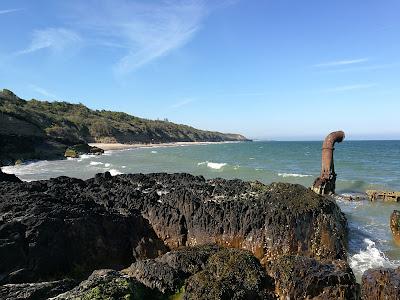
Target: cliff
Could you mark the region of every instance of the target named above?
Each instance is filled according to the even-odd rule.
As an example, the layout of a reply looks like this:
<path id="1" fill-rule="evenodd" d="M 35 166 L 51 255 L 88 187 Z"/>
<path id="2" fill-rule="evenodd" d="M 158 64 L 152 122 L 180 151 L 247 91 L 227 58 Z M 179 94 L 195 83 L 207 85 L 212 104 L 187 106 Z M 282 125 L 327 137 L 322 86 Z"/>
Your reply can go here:
<path id="1" fill-rule="evenodd" d="M 149 120 L 133 116 L 120 112 L 92 110 L 81 104 L 73 104 L 65 102 L 50 102 L 34 100 L 28 101 L 21 99 L 9 90 L 2 90 L 0 94 L 0 161 L 7 163 L 20 159 L 53 159 L 62 157 L 67 146 L 78 144 L 95 142 L 118 143 L 154 143 L 177 142 L 194 142 L 247 141 L 244 136 L 237 134 L 226 134 L 215 132 L 199 130 L 189 126 L 171 123 L 167 121 Z"/>

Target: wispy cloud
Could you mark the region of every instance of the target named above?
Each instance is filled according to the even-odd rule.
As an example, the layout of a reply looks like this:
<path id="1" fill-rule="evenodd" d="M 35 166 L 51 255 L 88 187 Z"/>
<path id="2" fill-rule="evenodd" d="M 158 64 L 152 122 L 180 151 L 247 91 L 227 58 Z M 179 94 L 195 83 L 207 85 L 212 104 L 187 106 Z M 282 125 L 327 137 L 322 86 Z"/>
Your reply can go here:
<path id="1" fill-rule="evenodd" d="M 180 108 L 194 102 L 194 99 L 188 98 L 189 99 L 185 99 L 174 104 L 170 106 L 170 107 L 175 109 Z"/>
<path id="2" fill-rule="evenodd" d="M 360 59 L 356 59 L 340 60 L 327 62 L 316 64 L 315 63 L 314 67 L 333 67 L 351 65 L 363 63 L 369 61 L 369 58 L 358 58 Z"/>
<path id="3" fill-rule="evenodd" d="M 376 86 L 376 84 L 355 84 L 351 85 L 348 85 L 340 86 L 323 90 L 323 92 L 343 92 L 357 90 L 370 88 Z"/>
<path id="4" fill-rule="evenodd" d="M 34 30 L 32 37 L 32 41 L 28 47 L 20 51 L 16 52 L 16 55 L 20 55 L 35 52 L 39 50 L 45 49 L 49 49 L 55 52 L 59 52 L 71 46 L 75 46 L 81 41 L 81 37 L 75 32 L 64 28 L 48 28 L 41 30 Z"/>
<path id="5" fill-rule="evenodd" d="M 44 96 L 49 98 L 50 99 L 58 99 L 59 97 L 49 91 L 48 90 L 33 84 L 29 84 L 29 87 L 34 91 Z"/>
<path id="6" fill-rule="evenodd" d="M 23 9 L 8 9 L 6 10 L 0 10 L 0 15 L 5 14 L 7 14 L 20 11 Z"/>
<path id="7" fill-rule="evenodd" d="M 107 1 L 103 0 L 94 2 L 88 1 L 78 3 L 79 8 L 75 7 L 76 26 L 86 33 L 90 35 L 92 39 L 103 40 L 102 45 L 117 45 L 121 50 L 121 55 L 115 63 L 114 71 L 119 75 L 128 74 L 147 64 L 167 55 L 188 43 L 200 29 L 205 18 L 217 5 L 210 1 L 200 0 L 145 2 L 140 3 L 121 0 Z M 91 9 L 96 2 L 96 10 Z M 225 4 L 230 2 L 221 1 Z"/>

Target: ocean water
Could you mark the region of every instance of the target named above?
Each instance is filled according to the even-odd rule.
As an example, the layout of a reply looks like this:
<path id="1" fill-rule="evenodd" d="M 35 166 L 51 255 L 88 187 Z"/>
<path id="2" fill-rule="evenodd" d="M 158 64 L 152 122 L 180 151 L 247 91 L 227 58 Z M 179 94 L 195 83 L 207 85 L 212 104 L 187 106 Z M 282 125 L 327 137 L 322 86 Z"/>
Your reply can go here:
<path id="1" fill-rule="evenodd" d="M 39 180 L 63 175 L 86 179 L 100 172 L 110 171 L 112 175 L 124 173 L 175 172 L 186 172 L 207 177 L 239 178 L 246 180 L 258 180 L 265 183 L 280 181 L 301 184 L 308 187 L 319 174 L 321 161 L 321 142 L 269 142 L 232 143 L 167 147 L 140 148 L 118 151 L 107 151 L 103 156 L 93 156 L 85 155 L 77 159 L 57 161 L 41 161 L 18 166 L 3 167 L 4 172 L 15 174 L 24 180 Z M 346 141 L 336 145 L 335 156 L 335 170 L 338 175 L 336 193 L 344 195 L 362 193 L 369 189 L 400 190 L 400 141 Z M 400 204 L 363 201 L 350 202 L 337 196 L 336 201 L 345 213 L 349 223 L 349 262 L 358 279 L 367 268 L 386 266 L 391 267 L 400 266 L 400 248 L 394 244 L 389 226 L 389 218 L 392 211 L 400 208 Z"/>

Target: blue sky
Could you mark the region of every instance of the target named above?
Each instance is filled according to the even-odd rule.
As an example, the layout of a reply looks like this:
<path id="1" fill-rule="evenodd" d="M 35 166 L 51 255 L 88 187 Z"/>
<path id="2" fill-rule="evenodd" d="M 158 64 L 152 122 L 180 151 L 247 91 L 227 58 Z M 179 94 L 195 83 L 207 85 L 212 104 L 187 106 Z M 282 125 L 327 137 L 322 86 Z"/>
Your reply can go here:
<path id="1" fill-rule="evenodd" d="M 148 1 L 108 0 L 86 1 L 0 0 L 0 68 L 0 88 L 9 88 L 22 98 L 31 99 L 61 100 L 83 103 L 91 108 L 117 110 L 152 119 L 163 118 L 205 129 L 242 133 L 251 138 L 288 140 L 295 139 L 320 139 L 333 130 L 343 129 L 349 139 L 400 139 L 400 4 L 398 0 L 373 1 L 369 0 L 301 1 L 294 0 L 248 1 Z"/>

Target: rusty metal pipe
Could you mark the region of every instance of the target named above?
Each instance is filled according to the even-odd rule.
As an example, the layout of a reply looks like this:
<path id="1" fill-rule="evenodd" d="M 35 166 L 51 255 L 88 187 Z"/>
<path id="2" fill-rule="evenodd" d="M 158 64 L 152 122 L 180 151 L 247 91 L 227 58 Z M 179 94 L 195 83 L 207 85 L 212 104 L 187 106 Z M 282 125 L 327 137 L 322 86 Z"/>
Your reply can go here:
<path id="1" fill-rule="evenodd" d="M 334 161 L 333 157 L 334 145 L 337 142 L 342 142 L 345 137 L 344 131 L 336 131 L 329 134 L 325 139 L 322 146 L 322 153 L 321 172 L 319 177 L 315 179 L 312 188 L 316 193 L 321 194 L 331 194 L 335 193 L 335 189 L 336 175 L 334 168 Z"/>
<path id="2" fill-rule="evenodd" d="M 323 143 L 322 150 L 322 159 L 321 172 L 320 177 L 324 179 L 329 179 L 332 174 L 334 174 L 334 162 L 333 157 L 334 145 L 337 141 L 338 143 L 342 142 L 345 137 L 345 133 L 342 131 L 336 131 L 331 133 L 325 138 L 325 139 Z"/>

